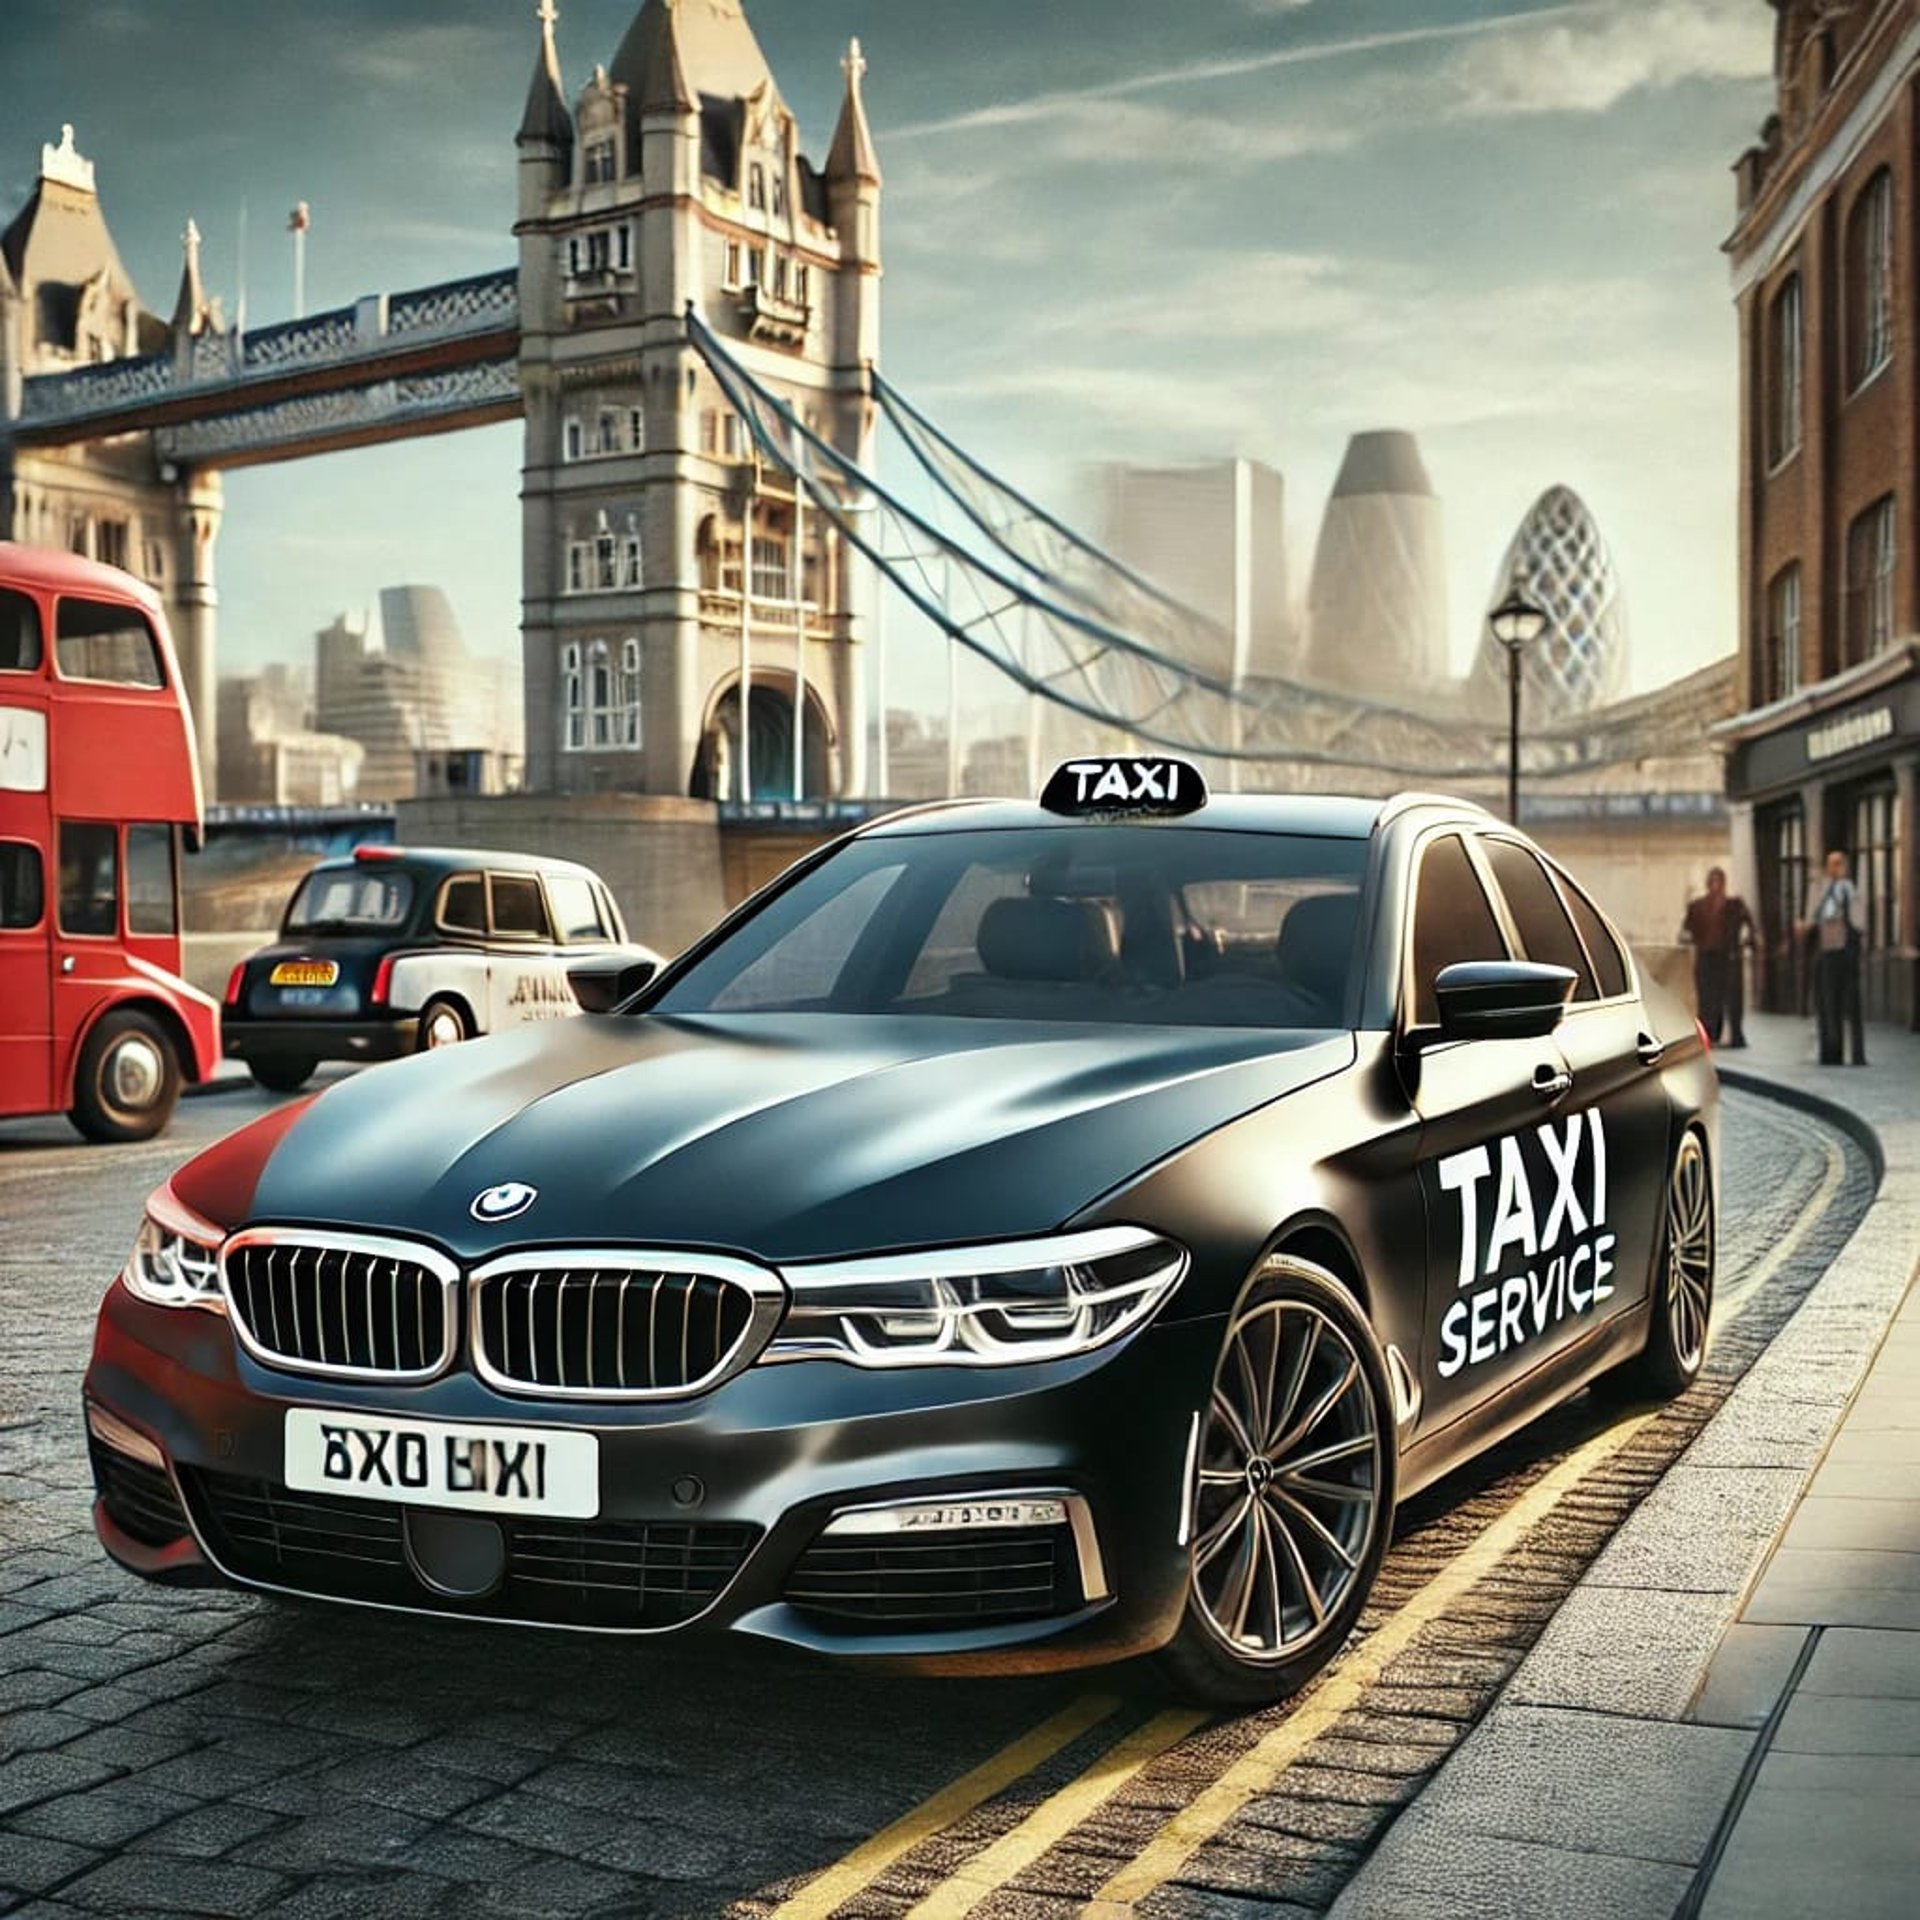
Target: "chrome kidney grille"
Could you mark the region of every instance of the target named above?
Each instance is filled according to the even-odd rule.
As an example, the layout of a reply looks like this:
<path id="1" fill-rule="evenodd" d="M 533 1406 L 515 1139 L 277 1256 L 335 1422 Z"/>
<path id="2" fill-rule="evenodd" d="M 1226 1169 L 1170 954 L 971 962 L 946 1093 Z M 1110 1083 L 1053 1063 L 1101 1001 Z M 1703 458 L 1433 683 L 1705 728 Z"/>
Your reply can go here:
<path id="1" fill-rule="evenodd" d="M 564 1266 L 550 1253 L 509 1256 L 477 1270 L 471 1285 L 471 1327 L 474 1365 L 483 1378 L 501 1389 L 591 1400 L 686 1396 L 708 1390 L 748 1364 L 772 1334 L 784 1297 L 775 1278 L 743 1263 L 705 1257 L 660 1266 L 630 1254 L 580 1253 Z"/>
<path id="2" fill-rule="evenodd" d="M 459 1274 L 452 1262 L 424 1247 L 361 1236 L 251 1230 L 232 1237 L 222 1251 L 223 1287 L 242 1345 L 264 1364 L 334 1377 L 421 1381 L 444 1371 L 453 1359 L 458 1323 L 454 1296 Z"/>

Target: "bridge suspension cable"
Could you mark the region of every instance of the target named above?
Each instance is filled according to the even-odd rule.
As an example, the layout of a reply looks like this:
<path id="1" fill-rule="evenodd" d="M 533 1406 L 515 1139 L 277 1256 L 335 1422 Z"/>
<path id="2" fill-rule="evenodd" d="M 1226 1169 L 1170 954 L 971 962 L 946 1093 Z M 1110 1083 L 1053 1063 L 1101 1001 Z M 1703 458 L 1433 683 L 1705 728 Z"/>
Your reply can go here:
<path id="1" fill-rule="evenodd" d="M 939 429 L 876 372 L 869 375 L 873 400 L 932 487 L 931 514 L 916 508 L 808 426 L 690 308 L 686 321 L 690 341 L 743 421 L 758 455 L 793 477 L 809 502 L 939 634 L 989 663 L 1011 685 L 1122 739 L 1220 763 L 1366 769 L 1418 781 L 1482 778 L 1504 759 L 1504 742 L 1491 727 L 1456 722 L 1284 679 L 1234 686 L 1231 637 L 1217 624 L 1120 562 L 993 473 Z M 1537 772 L 1569 772 L 1591 761 L 1584 742 L 1536 742 Z M 957 512 L 960 531 L 941 523 Z"/>

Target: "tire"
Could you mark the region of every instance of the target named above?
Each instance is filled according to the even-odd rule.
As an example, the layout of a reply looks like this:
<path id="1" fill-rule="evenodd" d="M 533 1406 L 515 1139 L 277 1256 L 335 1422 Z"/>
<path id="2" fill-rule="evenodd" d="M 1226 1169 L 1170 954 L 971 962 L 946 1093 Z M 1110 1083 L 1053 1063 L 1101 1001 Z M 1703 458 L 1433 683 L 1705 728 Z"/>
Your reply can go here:
<path id="1" fill-rule="evenodd" d="M 1392 1402 L 1383 1358 L 1370 1324 L 1350 1293 L 1327 1270 L 1282 1254 L 1264 1264 L 1229 1319 L 1194 1457 L 1187 1497 L 1192 1518 L 1187 1602 L 1180 1629 L 1158 1658 L 1176 1692 L 1208 1707 L 1245 1708 L 1270 1704 L 1297 1690 L 1341 1648 L 1366 1603 L 1391 1534 L 1397 1460 Z"/>
<path id="2" fill-rule="evenodd" d="M 1640 1353 L 1595 1381 L 1594 1390 L 1603 1398 L 1621 1401 L 1666 1401 L 1683 1394 L 1699 1376 L 1704 1362 L 1711 1320 L 1717 1249 L 1717 1230 L 1709 1166 L 1699 1133 L 1689 1128 L 1682 1139 L 1669 1173 L 1646 1343 Z"/>
<path id="3" fill-rule="evenodd" d="M 447 997 L 436 997 L 429 1000 L 421 1013 L 416 1044 L 417 1051 L 424 1052 L 464 1041 L 472 1037 L 474 1030 L 470 1017 L 459 1002 Z"/>
<path id="4" fill-rule="evenodd" d="M 291 1093 L 300 1089 L 310 1078 L 317 1064 L 315 1057 L 292 1055 L 271 1055 L 247 1062 L 250 1075 L 261 1088 L 278 1093 Z"/>
<path id="5" fill-rule="evenodd" d="M 69 1119 L 88 1140 L 105 1143 L 137 1141 L 154 1137 L 166 1127 L 178 1100 L 183 1077 L 176 1045 L 164 1027 L 147 1013 L 126 1009 L 106 1013 L 91 1030 L 81 1050 Z"/>

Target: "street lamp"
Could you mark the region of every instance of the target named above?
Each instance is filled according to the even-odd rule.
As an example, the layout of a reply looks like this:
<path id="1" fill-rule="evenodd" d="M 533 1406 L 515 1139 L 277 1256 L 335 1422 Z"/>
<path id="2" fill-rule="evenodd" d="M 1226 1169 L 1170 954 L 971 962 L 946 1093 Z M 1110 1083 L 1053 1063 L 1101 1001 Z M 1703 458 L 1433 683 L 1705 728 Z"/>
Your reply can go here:
<path id="1" fill-rule="evenodd" d="M 1518 825 L 1518 799 L 1520 700 L 1520 663 L 1523 650 L 1539 638 L 1549 622 L 1547 613 L 1522 597 L 1516 587 L 1487 617 L 1490 630 L 1506 652 L 1508 665 L 1509 717 L 1507 816 L 1511 823 Z"/>

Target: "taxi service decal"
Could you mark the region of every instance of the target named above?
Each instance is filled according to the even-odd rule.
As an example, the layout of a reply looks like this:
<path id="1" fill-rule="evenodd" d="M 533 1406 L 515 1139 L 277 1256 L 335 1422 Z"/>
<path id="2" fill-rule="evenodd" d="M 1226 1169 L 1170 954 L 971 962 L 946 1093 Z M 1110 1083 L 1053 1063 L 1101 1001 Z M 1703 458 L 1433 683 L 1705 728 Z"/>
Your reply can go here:
<path id="1" fill-rule="evenodd" d="M 1437 1372 L 1445 1380 L 1538 1338 L 1571 1315 L 1584 1315 L 1612 1296 L 1616 1234 L 1604 1230 L 1607 1216 L 1607 1151 L 1604 1121 L 1597 1109 L 1469 1149 L 1438 1161 L 1438 1185 L 1457 1197 L 1460 1231 L 1457 1282 L 1460 1293 L 1442 1317 Z"/>
<path id="2" fill-rule="evenodd" d="M 562 1017 L 578 1011 L 578 1004 L 566 979 L 551 972 L 523 972 L 515 979 L 508 1000 L 508 1006 L 515 1017 L 524 1020 Z"/>

